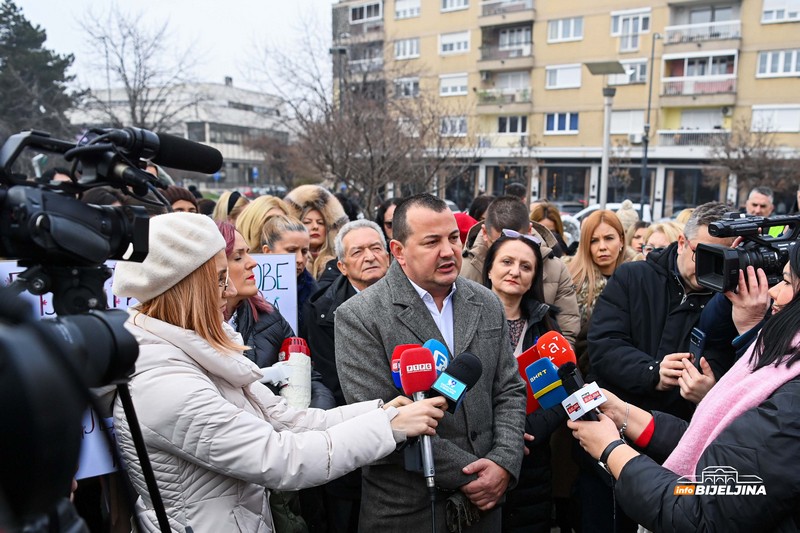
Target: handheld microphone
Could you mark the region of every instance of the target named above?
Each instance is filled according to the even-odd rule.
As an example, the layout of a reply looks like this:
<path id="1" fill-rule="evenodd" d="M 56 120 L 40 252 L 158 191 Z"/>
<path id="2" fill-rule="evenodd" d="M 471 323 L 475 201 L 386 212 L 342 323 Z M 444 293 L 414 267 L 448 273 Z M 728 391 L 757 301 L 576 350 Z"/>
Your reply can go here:
<path id="1" fill-rule="evenodd" d="M 460 405 L 467 391 L 471 389 L 478 381 L 482 373 L 482 363 L 475 355 L 469 352 L 464 352 L 455 358 L 451 364 L 438 377 L 431 387 L 431 394 L 445 397 L 448 402 L 447 412 L 454 413 Z"/>
<path id="2" fill-rule="evenodd" d="M 558 369 L 568 361 L 576 365 L 577 362 L 574 350 L 568 341 L 558 331 L 548 331 L 539 338 L 536 344 L 537 350 L 540 356 L 549 358 Z"/>
<path id="3" fill-rule="evenodd" d="M 450 360 L 449 352 L 446 346 L 436 339 L 430 339 L 423 344 L 422 347 L 427 348 L 432 352 L 438 376 L 448 367 Z"/>
<path id="4" fill-rule="evenodd" d="M 429 390 L 437 378 L 433 355 L 429 349 L 420 347 L 418 348 L 411 348 L 403 352 L 400 359 L 400 376 L 404 393 L 411 396 L 415 402 L 425 398 L 425 392 Z M 423 467 L 423 475 L 432 498 L 435 498 L 435 472 L 430 435 L 420 435 Z"/>
<path id="5" fill-rule="evenodd" d="M 402 387 L 400 376 L 400 359 L 403 352 L 411 348 L 417 348 L 422 347 L 418 344 L 402 344 L 396 346 L 393 352 L 391 362 L 391 368 L 393 381 L 396 388 L 401 389 Z"/>
<path id="6" fill-rule="evenodd" d="M 602 397 L 605 402 L 605 398 L 601 396 L 589 398 L 584 401 L 579 401 L 579 397 L 583 396 L 582 389 L 586 386 L 580 371 L 575 364 L 571 362 L 567 362 L 558 369 L 558 375 L 562 382 L 563 386 L 570 398 L 570 405 L 575 406 L 592 400 L 596 400 Z M 592 409 L 587 411 L 578 419 L 589 421 L 599 421 L 597 409 Z M 566 405 L 564 406 L 571 418 L 575 411 Z"/>
<path id="7" fill-rule="evenodd" d="M 526 380 L 531 390 L 534 397 L 543 409 L 548 409 L 560 403 L 567 398 L 567 393 L 563 387 L 558 375 L 558 370 L 548 358 L 544 357 L 525 368 L 526 376 Z"/>
<path id="8" fill-rule="evenodd" d="M 527 399 L 526 408 L 526 415 L 534 412 L 540 408 L 540 405 L 534 396 L 527 377 L 526 368 L 541 358 L 535 345 L 533 346 L 517 357 L 518 370 L 521 377 L 526 383 L 526 395 Z"/>
<path id="9" fill-rule="evenodd" d="M 150 159 L 156 164 L 178 169 L 212 174 L 218 171 L 222 166 L 223 159 L 221 153 L 214 148 L 172 135 L 154 132 L 139 128 L 129 127 L 121 129 L 106 130 L 109 139 L 119 148 L 134 157 Z"/>

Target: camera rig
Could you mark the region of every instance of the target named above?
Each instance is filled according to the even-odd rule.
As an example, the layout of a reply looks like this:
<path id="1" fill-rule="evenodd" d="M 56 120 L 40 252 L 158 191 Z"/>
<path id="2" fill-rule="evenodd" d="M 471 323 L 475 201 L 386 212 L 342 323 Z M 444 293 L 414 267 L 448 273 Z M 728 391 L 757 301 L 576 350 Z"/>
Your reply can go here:
<path id="1" fill-rule="evenodd" d="M 735 248 L 701 243 L 696 248 L 696 276 L 699 284 L 714 291 L 723 292 L 734 290 L 738 284 L 739 272 L 749 266 L 764 269 L 770 287 L 782 280 L 783 275 L 782 271 L 788 259 L 790 248 L 796 245 L 800 232 L 800 215 L 789 215 L 769 217 L 749 216 L 739 213 L 728 213 L 724 219 L 709 224 L 708 229 L 710 235 L 716 237 L 743 237 L 743 242 Z M 771 228 L 780 228 L 780 234 L 775 237 L 770 235 Z"/>

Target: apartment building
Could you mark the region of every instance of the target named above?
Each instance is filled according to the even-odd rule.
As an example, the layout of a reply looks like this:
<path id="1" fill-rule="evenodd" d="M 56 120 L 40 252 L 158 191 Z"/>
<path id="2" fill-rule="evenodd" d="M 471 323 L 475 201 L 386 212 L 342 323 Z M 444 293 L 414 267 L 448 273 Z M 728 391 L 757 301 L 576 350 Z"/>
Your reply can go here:
<path id="1" fill-rule="evenodd" d="M 450 197 L 458 191 L 501 193 L 510 182 L 526 183 L 534 197 L 595 202 L 599 197 L 604 138 L 604 88 L 615 88 L 610 117 L 608 201 L 640 200 L 642 187 L 642 160 L 647 150 L 648 166 L 645 198 L 653 203 L 655 216 L 668 216 L 685 206 L 712 200 L 742 201 L 735 175 L 714 184 L 703 175 L 711 147 L 726 140 L 736 128 L 772 132 L 775 142 L 796 158 L 800 153 L 800 0 L 594 0 L 346 0 L 334 5 L 334 47 L 356 61 L 368 60 L 386 90 L 402 97 L 434 94 L 453 114 L 442 120 L 441 134 L 460 136 L 478 151 L 473 173 L 443 193 Z M 613 64 L 618 74 L 592 75 L 586 64 Z M 399 66 L 415 74 L 388 80 Z M 361 58 L 366 42 L 370 58 Z M 644 135 L 649 110 L 649 136 Z"/>

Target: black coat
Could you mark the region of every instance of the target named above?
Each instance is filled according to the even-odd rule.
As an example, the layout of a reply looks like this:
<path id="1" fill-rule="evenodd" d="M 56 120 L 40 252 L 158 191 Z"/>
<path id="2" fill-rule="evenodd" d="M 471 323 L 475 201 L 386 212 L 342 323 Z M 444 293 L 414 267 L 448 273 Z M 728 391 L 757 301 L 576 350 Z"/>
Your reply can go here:
<path id="1" fill-rule="evenodd" d="M 236 308 L 236 330 L 242 335 L 244 343 L 251 348 L 243 354 L 261 368 L 271 366 L 278 361 L 278 353 L 282 343 L 286 338 L 294 336 L 294 332 L 289 324 L 275 308 L 270 312 L 258 312 L 258 319 L 255 318 L 249 302 L 245 300 Z"/>
<path id="2" fill-rule="evenodd" d="M 662 251 L 651 252 L 645 261 L 625 263 L 616 269 L 598 300 L 591 318 L 587 336 L 591 371 L 598 383 L 623 399 L 644 409 L 664 411 L 688 420 L 694 409 L 693 404 L 681 397 L 677 387 L 665 392 L 654 390 L 659 381 L 659 362 L 668 354 L 689 351 L 690 332 L 698 323 L 702 310 L 712 295 L 711 291 L 686 293 L 676 265 L 677 242 Z"/>
<path id="3" fill-rule="evenodd" d="M 550 437 L 557 427 L 565 423 L 567 417 L 561 405 L 546 410 L 540 409 L 526 416 L 525 431 L 535 437 L 533 442 L 528 445 L 531 453 L 523 458 L 517 486 L 506 494 L 506 502 L 503 507 L 502 529 L 504 533 L 546 533 L 550 531 L 552 500 L 552 482 Z M 533 346 L 539 337 L 550 330 L 543 321 L 545 316 L 551 312 L 551 321 L 555 323 L 552 308 L 540 302 L 530 301 L 522 313 L 527 319 L 528 326 L 523 339 L 523 352 Z"/>
<path id="4" fill-rule="evenodd" d="M 336 367 L 334 332 L 335 309 L 357 293 L 345 276 L 339 276 L 325 288 L 318 291 L 309 299 L 305 309 L 304 328 L 300 335 L 308 341 L 314 367 L 322 376 L 322 381 L 332 392 L 338 406 L 347 404 L 342 392 Z"/>
<path id="5" fill-rule="evenodd" d="M 800 530 L 800 402 L 800 378 L 795 378 L 779 388 L 764 402 L 735 419 L 706 449 L 700 457 L 695 474 L 700 477 L 705 467 L 724 466 L 736 469 L 739 475 L 757 476 L 762 479 L 766 495 L 710 495 L 675 496 L 673 491 L 680 476 L 660 466 L 651 457 L 639 456 L 625 464 L 616 486 L 617 500 L 628 515 L 650 530 L 658 532 L 711 531 L 737 532 L 766 531 L 784 532 Z M 655 432 L 646 452 L 659 460 L 666 457 L 676 445 L 687 426 L 686 422 L 666 414 L 655 412 Z"/>

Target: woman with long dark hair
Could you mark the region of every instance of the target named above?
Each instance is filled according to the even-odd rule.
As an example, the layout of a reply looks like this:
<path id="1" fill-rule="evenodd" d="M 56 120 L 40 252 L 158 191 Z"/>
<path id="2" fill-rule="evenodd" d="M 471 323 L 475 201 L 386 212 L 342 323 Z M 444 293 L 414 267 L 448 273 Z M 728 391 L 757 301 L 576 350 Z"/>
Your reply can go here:
<path id="1" fill-rule="evenodd" d="M 770 290 L 770 296 L 783 306 L 773 306 L 773 316 L 766 320 L 756 339 L 744 354 L 699 403 L 690 423 L 664 413 L 648 412 L 626 403 L 606 391 L 609 400 L 601 406 L 600 422 L 569 422 L 574 434 L 588 454 L 604 463 L 616 481 L 616 498 L 628 516 L 652 531 L 796 531 L 800 519 L 800 417 L 800 245 L 790 248 L 790 259 L 784 270 L 784 280 Z M 648 455 L 642 455 L 619 437 L 621 433 Z M 656 463 L 666 458 L 662 466 Z"/>
<path id="2" fill-rule="evenodd" d="M 555 318 L 557 310 L 544 303 L 543 274 L 543 261 L 537 237 L 506 229 L 488 249 L 483 274 L 484 285 L 492 290 L 503 304 L 509 328 L 509 340 L 516 356 L 535 345 L 538 337 L 549 331 L 559 329 Z M 560 409 L 539 410 L 527 416 L 525 432 L 534 436 L 530 454 L 524 456 L 517 486 L 507 494 L 507 500 L 503 507 L 503 532 L 550 532 L 552 497 L 549 436 L 563 421 L 561 406 L 556 406 Z"/>

